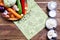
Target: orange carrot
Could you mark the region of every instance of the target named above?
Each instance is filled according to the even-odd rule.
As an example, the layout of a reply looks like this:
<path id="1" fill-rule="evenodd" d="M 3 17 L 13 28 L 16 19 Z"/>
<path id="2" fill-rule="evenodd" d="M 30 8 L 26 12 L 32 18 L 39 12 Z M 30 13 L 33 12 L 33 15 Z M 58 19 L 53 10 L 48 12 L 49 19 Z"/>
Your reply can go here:
<path id="1" fill-rule="evenodd" d="M 7 20 L 13 20 L 11 21 L 18 20 L 17 18 L 16 18 L 10 18 Z"/>
<path id="2" fill-rule="evenodd" d="M 19 18 L 19 19 L 23 17 L 20 15 L 11 8 L 8 8 L 6 9 L 18 18 Z"/>
<path id="3" fill-rule="evenodd" d="M 12 13 L 11 16 L 11 18 L 14 18 L 15 17 Z"/>
<path id="4" fill-rule="evenodd" d="M 0 0 L 0 3 L 4 2 L 2 1 L 4 0 Z"/>
<path id="5" fill-rule="evenodd" d="M 16 17 L 10 12 L 8 12 L 8 15 L 12 18 Z"/>
<path id="6" fill-rule="evenodd" d="M 3 0 L 0 0 L 0 6 L 4 6 Z"/>
<path id="7" fill-rule="evenodd" d="M 2 3 L 0 3 L 0 6 L 4 6 L 4 4 Z"/>

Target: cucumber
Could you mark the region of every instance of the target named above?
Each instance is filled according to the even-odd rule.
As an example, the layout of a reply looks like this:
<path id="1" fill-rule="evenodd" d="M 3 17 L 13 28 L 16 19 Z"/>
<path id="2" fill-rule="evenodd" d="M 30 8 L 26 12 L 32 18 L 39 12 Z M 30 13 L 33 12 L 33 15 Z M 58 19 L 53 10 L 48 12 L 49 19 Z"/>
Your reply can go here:
<path id="1" fill-rule="evenodd" d="M 21 14 L 22 14 L 22 8 L 20 0 L 17 0 L 17 6 L 19 9 L 18 13 Z"/>

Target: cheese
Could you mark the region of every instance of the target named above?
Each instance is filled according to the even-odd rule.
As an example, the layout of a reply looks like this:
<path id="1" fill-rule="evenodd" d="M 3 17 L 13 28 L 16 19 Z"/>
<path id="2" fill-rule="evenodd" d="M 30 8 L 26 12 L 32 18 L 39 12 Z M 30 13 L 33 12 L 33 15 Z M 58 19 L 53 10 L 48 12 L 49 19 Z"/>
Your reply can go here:
<path id="1" fill-rule="evenodd" d="M 56 12 L 57 11 L 53 10 L 49 12 L 49 16 L 51 17 L 55 17 L 56 16 Z"/>
<path id="2" fill-rule="evenodd" d="M 57 27 L 57 21 L 54 19 L 50 18 L 46 21 L 46 25 L 47 29 L 52 29 Z"/>
<path id="3" fill-rule="evenodd" d="M 51 2 L 48 2 L 48 8 L 49 10 L 53 10 L 56 9 L 57 5 L 57 3 L 53 1 L 49 1 Z"/>

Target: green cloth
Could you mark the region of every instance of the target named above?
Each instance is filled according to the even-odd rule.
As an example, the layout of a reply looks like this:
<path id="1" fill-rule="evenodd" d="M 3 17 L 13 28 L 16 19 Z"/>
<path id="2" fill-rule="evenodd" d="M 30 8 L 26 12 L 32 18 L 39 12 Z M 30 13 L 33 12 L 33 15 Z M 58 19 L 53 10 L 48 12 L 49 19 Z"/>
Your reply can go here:
<path id="1" fill-rule="evenodd" d="M 46 19 L 48 18 L 44 11 L 38 6 L 34 0 L 27 0 L 28 4 L 28 12 L 22 19 L 18 21 L 14 21 L 14 22 L 16 25 L 22 32 L 26 37 L 26 38 L 30 40 L 30 39 L 43 29 L 45 26 Z"/>

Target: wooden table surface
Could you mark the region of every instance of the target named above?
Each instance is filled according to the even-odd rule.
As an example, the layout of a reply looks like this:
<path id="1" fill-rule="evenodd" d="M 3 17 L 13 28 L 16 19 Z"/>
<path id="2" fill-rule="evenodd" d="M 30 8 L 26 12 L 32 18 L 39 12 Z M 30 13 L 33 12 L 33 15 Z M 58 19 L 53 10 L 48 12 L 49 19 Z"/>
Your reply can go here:
<path id="1" fill-rule="evenodd" d="M 0 17 L 0 40 L 27 40 L 23 34 L 22 33 L 13 22 L 5 20 L 1 17 L 1 14 Z M 56 30 L 58 34 L 57 40 L 60 40 L 60 3 L 59 5 L 60 1 L 60 0 L 53 0 L 57 2 L 58 6 L 56 10 L 57 12 L 57 16 L 54 18 L 57 19 L 58 25 L 56 29 Z M 47 40 L 46 35 L 48 31 L 49 30 L 44 29 L 43 30 L 33 37 L 31 40 Z M 47 12 L 46 8 L 47 10 L 46 6 L 47 8 L 47 3 L 52 0 L 35 0 L 40 7 L 42 8 L 45 13 L 47 13 Z"/>

